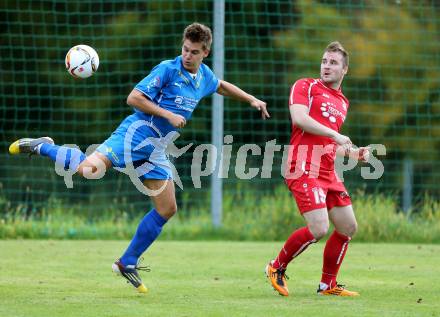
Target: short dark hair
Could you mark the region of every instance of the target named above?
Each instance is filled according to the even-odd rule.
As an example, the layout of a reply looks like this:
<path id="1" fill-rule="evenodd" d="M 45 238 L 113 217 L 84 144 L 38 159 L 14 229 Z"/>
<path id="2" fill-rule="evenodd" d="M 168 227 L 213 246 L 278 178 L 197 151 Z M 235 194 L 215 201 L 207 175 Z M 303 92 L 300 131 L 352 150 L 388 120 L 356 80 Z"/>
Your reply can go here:
<path id="1" fill-rule="evenodd" d="M 210 50 L 212 42 L 212 33 L 210 28 L 209 27 L 199 23 L 195 22 L 186 27 L 183 33 L 183 35 L 182 42 L 183 42 L 188 39 L 189 40 L 194 43 L 202 43 L 204 49 Z"/>
<path id="2" fill-rule="evenodd" d="M 340 42 L 336 41 L 329 43 L 325 50 L 325 52 L 339 52 L 343 57 L 344 66 L 348 66 L 349 64 L 349 55 L 348 53 L 341 44 Z"/>

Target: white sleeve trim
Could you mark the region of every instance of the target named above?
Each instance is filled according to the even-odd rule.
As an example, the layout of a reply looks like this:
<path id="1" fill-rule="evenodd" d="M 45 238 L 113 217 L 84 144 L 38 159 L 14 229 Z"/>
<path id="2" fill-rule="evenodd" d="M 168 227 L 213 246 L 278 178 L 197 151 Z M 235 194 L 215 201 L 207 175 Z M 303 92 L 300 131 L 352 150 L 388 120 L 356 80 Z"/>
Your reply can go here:
<path id="1" fill-rule="evenodd" d="M 136 87 L 134 89 L 140 92 L 150 99 L 150 101 L 154 102 L 153 101 L 153 98 L 147 93 L 143 91 Z"/>

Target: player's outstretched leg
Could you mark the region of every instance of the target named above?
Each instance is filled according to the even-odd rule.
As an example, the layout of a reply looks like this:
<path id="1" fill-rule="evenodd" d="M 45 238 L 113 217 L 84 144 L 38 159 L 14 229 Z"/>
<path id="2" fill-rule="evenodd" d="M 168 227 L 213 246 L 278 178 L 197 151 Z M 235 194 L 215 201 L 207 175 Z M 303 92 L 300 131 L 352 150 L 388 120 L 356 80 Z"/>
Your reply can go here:
<path id="1" fill-rule="evenodd" d="M 62 166 L 67 170 L 68 169 L 74 172 L 78 170 L 79 165 L 86 159 L 86 155 L 80 150 L 76 148 L 55 145 L 53 140 L 49 137 L 41 137 L 36 139 L 28 138 L 22 138 L 12 143 L 9 148 L 9 153 L 13 155 L 22 154 L 39 155 L 49 157 L 53 161 Z"/>
<path id="2" fill-rule="evenodd" d="M 22 154 L 38 154 L 39 146 L 43 144 L 48 144 L 53 145 L 54 141 L 49 137 L 41 137 L 39 138 L 23 138 L 16 141 L 12 143 L 9 147 L 9 153 L 13 155 Z"/>

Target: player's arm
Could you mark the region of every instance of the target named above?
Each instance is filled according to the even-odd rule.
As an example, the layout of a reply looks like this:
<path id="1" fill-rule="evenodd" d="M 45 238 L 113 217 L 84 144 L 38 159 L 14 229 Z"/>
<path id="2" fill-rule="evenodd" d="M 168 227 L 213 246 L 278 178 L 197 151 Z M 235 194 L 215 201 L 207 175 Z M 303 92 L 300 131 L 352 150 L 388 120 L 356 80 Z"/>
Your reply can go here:
<path id="1" fill-rule="evenodd" d="M 361 147 L 357 148 L 356 146 L 352 145 L 348 146 L 338 146 L 336 150 L 336 154 L 339 156 L 347 156 L 354 159 L 359 160 L 357 161 L 367 162 L 369 158 L 370 154 L 370 147 Z"/>
<path id="2" fill-rule="evenodd" d="M 308 107 L 304 105 L 298 104 L 294 104 L 289 107 L 292 121 L 292 123 L 308 133 L 323 136 L 332 138 L 337 144 L 341 145 L 352 144 L 351 140 L 346 136 L 339 133 L 323 125 L 315 120 L 309 116 L 308 111 Z"/>
<path id="3" fill-rule="evenodd" d="M 133 89 L 127 98 L 127 104 L 147 114 L 165 118 L 176 128 L 182 128 L 186 123 L 186 119 L 182 116 L 171 112 L 158 106 L 146 97 L 143 93 L 136 89 Z"/>
<path id="4" fill-rule="evenodd" d="M 228 82 L 223 80 L 219 80 L 219 85 L 216 92 L 224 96 L 230 97 L 237 100 L 249 103 L 253 107 L 260 111 L 263 119 L 269 118 L 270 116 L 268 112 L 267 113 L 266 103 L 247 93 L 238 87 Z"/>

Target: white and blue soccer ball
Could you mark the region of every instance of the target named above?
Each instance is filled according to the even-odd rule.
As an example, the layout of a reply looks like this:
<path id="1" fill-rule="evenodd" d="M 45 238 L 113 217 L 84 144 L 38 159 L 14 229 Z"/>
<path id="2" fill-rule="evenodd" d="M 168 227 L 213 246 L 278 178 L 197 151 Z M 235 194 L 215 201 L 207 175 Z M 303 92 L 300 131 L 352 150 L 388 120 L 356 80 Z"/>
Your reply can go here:
<path id="1" fill-rule="evenodd" d="M 93 75 L 97 70 L 99 66 L 99 57 L 95 49 L 87 45 L 80 44 L 82 45 L 77 45 L 71 48 L 66 55 L 65 60 L 65 65 L 68 72 L 73 76 L 79 78 L 87 78 Z"/>

